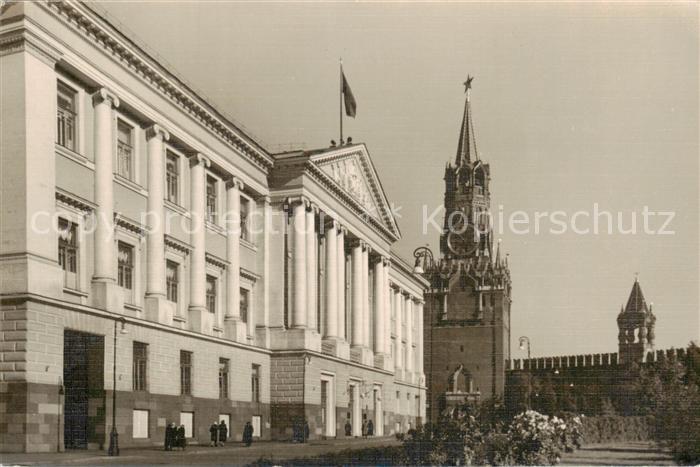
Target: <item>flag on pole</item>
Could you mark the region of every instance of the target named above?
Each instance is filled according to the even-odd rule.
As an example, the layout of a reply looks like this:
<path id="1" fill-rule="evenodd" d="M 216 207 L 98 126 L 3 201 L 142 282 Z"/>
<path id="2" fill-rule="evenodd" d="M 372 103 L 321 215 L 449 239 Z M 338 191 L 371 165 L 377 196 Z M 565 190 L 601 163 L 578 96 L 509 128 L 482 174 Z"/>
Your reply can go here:
<path id="1" fill-rule="evenodd" d="M 356 109 L 357 105 L 354 97 L 350 87 L 344 74 L 341 67 L 342 87 L 341 91 L 343 95 L 346 115 L 354 118 L 356 115 Z"/>

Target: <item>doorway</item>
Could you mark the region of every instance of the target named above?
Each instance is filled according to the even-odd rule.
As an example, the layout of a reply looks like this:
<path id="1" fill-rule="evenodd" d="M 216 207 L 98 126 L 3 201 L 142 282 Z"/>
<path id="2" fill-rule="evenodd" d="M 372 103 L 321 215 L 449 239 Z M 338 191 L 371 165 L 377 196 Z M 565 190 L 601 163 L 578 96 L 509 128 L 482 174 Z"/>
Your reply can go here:
<path id="1" fill-rule="evenodd" d="M 362 436 L 362 419 L 360 401 L 360 390 L 359 383 L 355 382 L 351 382 L 349 388 L 349 404 L 348 408 L 350 413 L 351 419 L 352 436 L 358 437 Z"/>
<path id="2" fill-rule="evenodd" d="M 321 405 L 322 427 L 322 434 L 326 437 L 336 437 L 335 404 L 334 376 L 323 374 L 321 376 Z"/>
<path id="3" fill-rule="evenodd" d="M 104 373 L 104 337 L 71 330 L 64 330 L 63 378 L 65 391 L 64 414 L 64 448 L 69 449 L 87 449 L 90 444 L 100 445 L 104 443 L 105 412 Z"/>
<path id="4" fill-rule="evenodd" d="M 374 420 L 374 436 L 383 436 L 384 427 L 383 412 L 381 390 L 381 386 L 375 386 L 373 393 Z"/>

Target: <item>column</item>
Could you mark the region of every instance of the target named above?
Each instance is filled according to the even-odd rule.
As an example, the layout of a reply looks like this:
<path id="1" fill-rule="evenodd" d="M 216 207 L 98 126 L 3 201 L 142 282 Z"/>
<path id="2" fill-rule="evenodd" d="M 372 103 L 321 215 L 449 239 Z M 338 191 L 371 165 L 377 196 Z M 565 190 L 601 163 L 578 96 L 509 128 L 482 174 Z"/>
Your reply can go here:
<path id="1" fill-rule="evenodd" d="M 384 352 L 387 356 L 391 354 L 391 301 L 391 295 L 392 291 L 389 280 L 390 270 L 390 258 L 383 258 L 384 266 L 384 285 L 383 283 L 385 300 L 384 311 L 384 327 L 385 331 L 384 340 Z"/>
<path id="2" fill-rule="evenodd" d="M 413 303 L 411 295 L 406 295 L 405 299 L 406 315 L 406 361 L 405 368 L 407 372 L 411 372 L 414 370 L 413 359 L 413 351 L 412 347 L 413 343 Z"/>
<path id="3" fill-rule="evenodd" d="M 307 327 L 312 330 L 318 330 L 316 325 L 317 315 L 317 292 L 318 282 L 317 253 L 316 214 L 318 211 L 318 207 L 312 204 L 306 212 L 305 228 L 306 226 L 305 237 L 306 260 L 307 294 L 306 300 L 307 306 Z"/>
<path id="4" fill-rule="evenodd" d="M 424 302 L 421 300 L 416 302 L 417 335 L 417 347 L 418 359 L 416 371 L 420 380 L 424 373 L 424 337 L 423 332 L 424 318 L 423 314 Z"/>
<path id="5" fill-rule="evenodd" d="M 306 300 L 307 296 L 306 263 L 306 241 L 305 237 L 306 227 L 306 201 L 298 199 L 293 207 L 293 220 L 292 224 L 293 228 L 293 277 L 294 295 L 291 325 L 292 328 L 306 328 Z"/>
<path id="6" fill-rule="evenodd" d="M 148 198 L 147 202 L 148 216 L 147 253 L 147 277 L 146 296 L 164 297 L 165 293 L 164 210 L 163 204 L 164 196 L 164 152 L 163 141 L 169 140 L 169 133 L 159 125 L 155 124 L 146 130 L 148 166 Z"/>
<path id="7" fill-rule="evenodd" d="M 343 226 L 338 226 L 338 231 L 336 245 L 337 290 L 336 289 L 337 299 L 337 329 L 338 327 L 337 335 L 342 339 L 346 339 L 346 320 L 345 316 L 346 304 L 345 296 L 346 290 L 346 276 L 345 238 L 346 230 Z"/>
<path id="8" fill-rule="evenodd" d="M 241 234 L 240 211 L 240 193 L 244 185 L 237 177 L 232 177 L 226 182 L 227 204 L 227 212 L 225 217 L 227 234 L 227 260 L 229 264 L 226 277 L 227 289 L 226 293 L 227 299 L 224 321 L 225 337 L 240 342 L 244 341 L 244 328 L 241 322 L 240 313 L 240 238 Z"/>
<path id="9" fill-rule="evenodd" d="M 330 224 L 325 232 L 325 281 L 326 285 L 324 318 L 325 324 L 324 337 L 328 337 L 333 338 L 338 336 L 338 314 L 337 309 L 338 301 L 337 297 L 338 291 L 338 282 L 337 275 L 338 271 L 337 262 L 337 242 L 338 238 L 337 231 L 337 225 L 335 220 L 331 220 Z"/>
<path id="10" fill-rule="evenodd" d="M 363 242 L 356 240 L 351 251 L 352 283 L 352 346 L 363 346 L 363 307 L 362 305 L 363 291 L 362 285 L 363 281 L 363 251 Z"/>
<path id="11" fill-rule="evenodd" d="M 123 301 L 116 285 L 115 277 L 116 267 L 115 260 L 116 254 L 114 242 L 114 226 L 113 222 L 114 210 L 113 181 L 113 116 L 112 109 L 119 107 L 119 99 L 106 88 L 102 88 L 93 95 L 94 117 L 94 156 L 95 160 L 94 189 L 96 207 L 96 227 L 94 237 L 94 257 L 93 298 L 95 306 L 113 311 L 122 311 Z"/>
<path id="12" fill-rule="evenodd" d="M 262 250 L 261 267 L 263 272 L 262 285 L 262 309 L 258 308 L 257 315 L 261 320 L 256 320 L 256 344 L 261 347 L 270 348 L 269 320 L 270 276 L 270 246 L 271 220 L 272 216 L 271 211 L 271 200 L 269 196 L 264 196 L 262 200 L 263 220 Z"/>
<path id="13" fill-rule="evenodd" d="M 370 320 L 369 297 L 369 255 L 370 249 L 369 245 L 365 244 L 365 247 L 362 252 L 362 309 L 363 341 L 363 347 L 371 348 L 372 343 L 370 341 Z"/>
<path id="14" fill-rule="evenodd" d="M 399 288 L 394 289 L 395 325 L 396 344 L 395 367 L 397 369 L 401 369 L 403 365 L 402 364 L 402 317 L 403 299 L 402 292 Z"/>
<path id="15" fill-rule="evenodd" d="M 190 328 L 198 332 L 203 332 L 206 313 L 206 244 L 205 213 L 206 209 L 205 188 L 205 169 L 210 166 L 210 160 L 202 154 L 197 154 L 190 159 L 190 191 L 191 201 L 190 212 L 191 216 L 190 231 L 190 242 L 192 246 L 192 251 L 190 255 L 190 303 L 189 307 L 191 323 Z"/>
<path id="16" fill-rule="evenodd" d="M 164 151 L 163 142 L 169 140 L 169 133 L 158 125 L 154 124 L 146 130 L 148 167 L 147 234 L 147 257 L 146 296 L 145 305 L 146 317 L 150 320 L 167 324 L 169 319 L 163 302 L 166 296 L 165 277 L 165 247 L 164 243 L 165 221 L 163 201 L 164 197 Z"/>
<path id="17" fill-rule="evenodd" d="M 384 342 L 385 336 L 385 318 L 384 307 L 385 303 L 384 294 L 385 277 L 384 270 L 384 258 L 380 256 L 374 265 L 374 308 L 373 312 L 374 324 L 374 352 L 384 354 L 385 352 Z"/>

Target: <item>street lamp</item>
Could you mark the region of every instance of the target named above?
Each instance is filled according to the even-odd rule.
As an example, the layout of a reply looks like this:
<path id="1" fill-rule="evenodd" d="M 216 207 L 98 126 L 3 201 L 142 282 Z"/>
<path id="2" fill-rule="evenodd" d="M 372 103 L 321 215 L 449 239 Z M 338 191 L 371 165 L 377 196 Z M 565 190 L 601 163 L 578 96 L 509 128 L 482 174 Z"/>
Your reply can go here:
<path id="1" fill-rule="evenodd" d="M 529 411 L 531 407 L 531 389 L 532 391 L 531 384 L 531 360 L 530 362 L 531 354 L 531 346 L 529 337 L 525 336 L 521 336 L 519 339 L 519 349 L 524 350 L 526 344 L 527 346 L 528 370 L 528 384 L 527 403 L 527 407 Z"/>
<path id="2" fill-rule="evenodd" d="M 127 334 L 127 331 L 125 327 L 126 322 L 125 318 L 121 317 L 114 321 L 113 353 L 114 351 L 113 360 L 113 383 L 112 406 L 112 426 L 110 434 L 110 441 L 108 451 L 108 456 L 119 456 L 118 433 L 116 427 L 116 379 L 117 337 L 118 324 L 121 324 L 120 331 L 121 334 Z"/>
<path id="3" fill-rule="evenodd" d="M 434 257 L 432 252 L 427 245 L 425 246 L 416 248 L 413 253 L 415 260 L 413 271 L 414 274 L 424 274 L 428 270 L 432 270 L 434 267 Z"/>

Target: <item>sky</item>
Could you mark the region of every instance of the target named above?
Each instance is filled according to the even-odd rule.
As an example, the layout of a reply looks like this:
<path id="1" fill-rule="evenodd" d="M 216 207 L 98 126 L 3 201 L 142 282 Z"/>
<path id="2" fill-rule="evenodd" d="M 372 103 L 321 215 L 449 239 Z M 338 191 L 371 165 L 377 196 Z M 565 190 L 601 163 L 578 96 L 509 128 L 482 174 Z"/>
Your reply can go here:
<path id="1" fill-rule="evenodd" d="M 698 3 L 667 3 L 379 3 L 100 2 L 113 21 L 133 34 L 273 152 L 300 147 L 311 149 L 325 147 L 339 134 L 339 57 L 357 102 L 357 118 L 344 120 L 345 135 L 366 144 L 396 215 L 403 236 L 395 250 L 409 260 L 415 247 L 428 244 L 437 255 L 439 232 L 423 228 L 425 218 L 442 204 L 444 165 L 455 157 L 464 101 L 463 82 L 469 74 L 474 76 L 471 100 L 479 157 L 490 164 L 492 213 L 502 212 L 507 225 L 497 235 L 509 257 L 512 281 L 512 320 L 513 358 L 525 356 L 517 347 L 517 336 L 528 335 L 534 356 L 617 351 L 616 315 L 629 296 L 636 274 L 656 316 L 656 348 L 681 347 L 700 339 L 699 268 L 699 64 Z M 601 215 L 598 234 L 552 233 L 547 214 L 562 210 L 569 223 L 579 209 L 590 213 L 576 217 L 579 231 L 593 228 L 593 205 L 613 215 L 613 234 L 607 231 L 607 216 Z M 543 215 L 539 232 L 508 229 L 508 218 L 517 211 Z M 637 233 L 620 233 L 616 227 L 618 212 L 627 231 L 636 215 Z M 644 233 L 644 207 L 652 213 Z"/>

